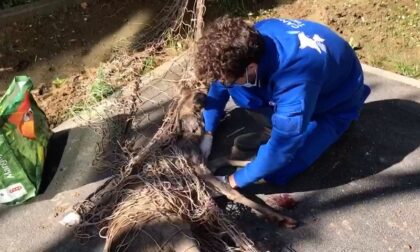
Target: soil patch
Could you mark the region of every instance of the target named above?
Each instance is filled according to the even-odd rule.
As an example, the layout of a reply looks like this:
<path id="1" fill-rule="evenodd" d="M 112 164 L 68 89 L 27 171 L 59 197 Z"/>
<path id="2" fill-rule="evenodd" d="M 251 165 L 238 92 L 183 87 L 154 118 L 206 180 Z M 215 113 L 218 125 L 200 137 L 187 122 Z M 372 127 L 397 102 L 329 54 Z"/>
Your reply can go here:
<path id="1" fill-rule="evenodd" d="M 0 66 L 3 70 L 0 75 L 1 88 L 4 89 L 14 75 L 28 74 L 37 85 L 50 85 L 55 78 L 64 79 L 81 73 L 88 68 L 97 67 L 100 63 L 108 60 L 111 55 L 113 49 L 121 44 L 127 43 L 131 36 L 145 28 L 159 9 L 162 1 L 158 1 L 152 4 L 141 1 L 129 0 L 117 1 L 93 1 L 55 12 L 47 16 L 39 16 L 28 20 L 7 25 L 1 28 L 0 39 Z"/>
<path id="2" fill-rule="evenodd" d="M 26 74 L 33 79 L 38 88 L 34 93 L 40 106 L 46 113 L 52 127 L 56 126 L 73 113 L 92 105 L 85 101 L 91 99 L 91 85 L 97 82 L 101 64 L 107 64 L 113 55 L 119 54 L 118 49 L 125 47 L 146 28 L 150 27 L 153 18 L 167 1 L 155 1 L 157 2 L 128 0 L 118 1 L 93 1 L 55 12 L 47 16 L 41 16 L 1 27 L 0 40 L 0 90 L 4 90 L 15 75 Z M 244 16 L 254 20 L 270 17 L 295 18 L 309 19 L 324 23 L 342 35 L 356 50 L 362 62 L 415 78 L 420 78 L 420 0 L 404 0 L 400 1 L 386 0 L 381 1 L 367 0 L 338 1 L 326 0 L 307 1 L 301 0 L 240 0 L 224 1 L 207 1 L 206 21 L 210 22 L 219 16 L 227 14 Z M 143 58 L 142 66 L 128 70 L 137 77 L 152 69 L 169 56 Z M 116 79 L 122 74 L 116 70 L 105 73 Z M 171 42 L 173 48 L 184 47 L 174 38 Z M 121 62 L 120 69 L 124 69 L 127 62 Z M 119 86 L 124 84 L 125 79 L 120 79 Z"/>
<path id="3" fill-rule="evenodd" d="M 260 10 L 256 19 L 268 17 L 297 18 L 308 19 L 320 22 L 326 24 L 344 37 L 355 49 L 362 62 L 374 66 L 415 78 L 420 78 L 420 0 L 404 0 L 400 1 L 386 0 L 379 1 L 369 0 L 338 1 L 326 0 L 306 1 L 304 0 L 299 0 L 275 6 L 264 10 Z"/>

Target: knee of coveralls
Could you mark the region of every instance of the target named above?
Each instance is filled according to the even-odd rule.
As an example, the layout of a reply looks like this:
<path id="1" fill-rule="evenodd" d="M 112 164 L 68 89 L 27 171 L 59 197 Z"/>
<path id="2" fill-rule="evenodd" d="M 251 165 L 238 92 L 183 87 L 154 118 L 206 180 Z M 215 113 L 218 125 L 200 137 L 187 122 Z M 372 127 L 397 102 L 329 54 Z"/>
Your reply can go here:
<path id="1" fill-rule="evenodd" d="M 306 130 L 303 145 L 297 151 L 291 162 L 277 171 L 265 177 L 264 179 L 269 182 L 278 185 L 286 185 L 292 179 L 306 170 L 334 143 L 338 140 L 343 133 L 350 127 L 352 120 L 343 120 L 339 117 L 332 116 L 326 116 L 310 122 L 309 123 Z"/>
<path id="2" fill-rule="evenodd" d="M 337 105 L 327 113 L 321 116 L 327 115 L 332 116 L 336 118 L 340 118 L 343 121 L 353 121 L 358 119 L 363 106 L 365 101 L 370 94 L 371 90 L 368 86 L 363 84 L 355 91 L 350 99 L 341 103 Z"/>
<path id="3" fill-rule="evenodd" d="M 358 118 L 364 102 L 370 92 L 370 88 L 364 85 L 359 89 L 357 90 L 351 100 L 342 103 L 335 107 L 334 109 L 323 115 L 314 116 L 313 120 L 309 122 L 305 135 L 304 143 L 302 147 L 298 149 L 293 160 L 289 164 L 277 171 L 263 178 L 268 182 L 279 185 L 285 185 L 296 176 L 309 168 L 329 147 L 339 139 L 350 126 L 352 122 Z M 258 113 L 262 115 L 266 118 L 268 123 L 267 126 L 271 128 L 271 122 L 270 118 L 273 113 L 273 109 L 270 107 L 257 110 L 252 110 L 252 113 Z"/>

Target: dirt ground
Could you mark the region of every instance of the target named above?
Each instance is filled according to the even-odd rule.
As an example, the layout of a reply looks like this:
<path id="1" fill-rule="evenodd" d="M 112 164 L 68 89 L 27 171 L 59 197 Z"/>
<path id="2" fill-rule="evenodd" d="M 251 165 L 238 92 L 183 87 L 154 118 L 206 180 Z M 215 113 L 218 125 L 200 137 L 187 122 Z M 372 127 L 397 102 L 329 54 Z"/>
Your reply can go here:
<path id="1" fill-rule="evenodd" d="M 126 0 L 120 1 L 93 2 L 89 4 L 84 4 L 56 12 L 48 16 L 38 17 L 22 22 L 16 22 L 1 28 L 0 39 L 1 46 L 0 51 L 0 68 L 11 69 L 1 73 L 0 80 L 3 88 L 15 74 L 28 73 L 38 85 L 49 84 L 56 78 L 66 78 L 82 72 L 87 68 L 96 67 L 101 63 L 108 60 L 113 48 L 138 32 L 146 26 L 158 9 L 159 4 L 145 5 L 143 1 Z"/>
<path id="2" fill-rule="evenodd" d="M 0 91 L 4 91 L 14 76 L 24 74 L 32 78 L 37 89 L 33 92 L 41 108 L 46 112 L 52 128 L 70 116 L 72 110 L 84 108 L 79 108 L 87 98 L 89 87 L 95 80 L 100 65 L 110 59 L 116 49 L 127 46 L 135 35 L 141 32 L 150 22 L 161 6 L 161 2 L 146 5 L 144 1 L 127 0 L 119 1 L 94 1 L 58 11 L 50 15 L 33 18 L 22 22 L 17 22 L 1 27 L 0 44 Z"/>
<path id="3" fill-rule="evenodd" d="M 242 1 L 245 6 L 230 4 L 230 8 L 236 8 L 236 14 L 247 16 L 252 20 L 257 20 L 270 17 L 293 18 L 313 20 L 327 25 L 340 34 L 350 43 L 357 52 L 362 62 L 367 64 L 414 78 L 420 78 L 420 0 L 403 0 L 399 1 L 393 0 L 348 0 L 344 1 L 324 0 L 277 0 L 253 1 Z M 209 8 L 208 13 L 213 17 L 220 15 L 220 11 Z"/>
<path id="4" fill-rule="evenodd" d="M 399 1 L 391 0 L 384 0 L 380 1 L 372 0 L 350 0 L 344 1 L 322 0 L 314 0 L 310 1 L 300 0 L 295 1 L 280 1 L 285 3 L 261 12 L 262 15 L 256 18 L 271 17 L 298 18 L 314 20 L 326 24 L 344 37 L 356 50 L 362 62 L 374 66 L 415 78 L 420 78 L 420 0 L 403 0 Z"/>
<path id="5" fill-rule="evenodd" d="M 118 47 L 124 46 L 136 35 L 149 25 L 165 1 L 156 1 L 152 4 L 148 1 L 122 0 L 124 1 L 109 0 L 111 1 L 94 1 L 88 4 L 84 3 L 65 10 L 58 11 L 50 15 L 17 22 L 1 27 L 0 42 L 0 90 L 4 91 L 14 75 L 27 74 L 32 78 L 38 88 L 34 93 L 42 109 L 44 109 L 50 121 L 51 126 L 56 126 L 68 117 L 70 113 L 87 99 L 87 91 L 94 82 L 101 64 L 108 61 Z M 380 1 L 370 0 L 349 0 L 343 1 L 321 0 L 265 0 L 261 1 L 251 0 L 233 0 L 231 1 L 208 1 L 207 14 L 208 21 L 227 13 L 246 16 L 254 20 L 268 17 L 301 18 L 315 20 L 326 24 L 338 32 L 351 43 L 356 50 L 362 62 L 415 78 L 420 78 L 420 0 L 384 0 Z M 154 60 L 153 67 L 157 64 Z"/>

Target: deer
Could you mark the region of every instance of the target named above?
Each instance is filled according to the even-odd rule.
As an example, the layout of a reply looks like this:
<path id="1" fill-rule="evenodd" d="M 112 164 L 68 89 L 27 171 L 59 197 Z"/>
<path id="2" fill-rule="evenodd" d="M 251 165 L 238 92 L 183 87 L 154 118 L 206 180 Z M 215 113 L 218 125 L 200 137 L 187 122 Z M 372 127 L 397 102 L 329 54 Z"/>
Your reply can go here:
<path id="1" fill-rule="evenodd" d="M 170 107 L 166 120 L 150 142 L 135 156 L 129 162 L 130 171 L 128 175 L 116 183 L 109 183 L 103 186 L 102 189 L 109 187 L 115 192 L 119 190 L 128 190 L 133 193 L 129 196 L 119 199 L 117 205 L 108 216 L 106 226 L 101 229 L 100 234 L 106 238 L 104 251 L 179 251 L 201 251 L 201 245 L 196 238 L 197 223 L 194 223 L 183 214 L 175 213 L 170 209 L 176 205 L 185 206 L 192 211 L 193 206 L 188 197 L 171 198 L 171 201 L 160 200 L 159 193 L 150 189 L 149 185 L 142 180 L 145 175 L 138 176 L 138 170 L 145 165 L 153 169 L 160 164 L 149 162 L 150 158 L 157 153 L 163 157 L 165 162 L 172 164 L 179 162 L 179 158 L 174 157 L 173 153 L 177 153 L 185 162 L 181 164 L 188 168 L 185 176 L 197 177 L 203 184 L 202 190 L 206 190 L 211 197 L 226 196 L 229 200 L 246 206 L 256 211 L 271 221 L 274 221 L 287 228 L 294 228 L 298 224 L 295 220 L 280 213 L 266 204 L 251 200 L 213 175 L 201 153 L 199 145 L 204 135 L 204 125 L 201 111 L 205 105 L 207 95 L 202 89 L 182 88 L 177 99 Z M 234 243 L 244 251 L 255 251 L 251 242 L 234 231 L 226 231 L 230 236 L 230 242 Z M 112 196 L 103 193 L 100 199 L 101 205 L 109 205 L 111 201 Z M 75 222 L 79 222 L 83 219 L 83 213 L 78 210 L 79 219 Z M 158 178 L 164 180 L 171 179 L 164 174 Z M 99 200 L 94 197 L 88 197 L 91 203 Z M 227 224 L 222 226 L 226 228 L 231 227 Z M 220 252 L 220 247 L 215 250 Z M 156 206 L 158 199 L 160 203 Z M 142 174 L 147 174 L 144 170 Z M 174 181 L 166 181 L 170 183 Z"/>

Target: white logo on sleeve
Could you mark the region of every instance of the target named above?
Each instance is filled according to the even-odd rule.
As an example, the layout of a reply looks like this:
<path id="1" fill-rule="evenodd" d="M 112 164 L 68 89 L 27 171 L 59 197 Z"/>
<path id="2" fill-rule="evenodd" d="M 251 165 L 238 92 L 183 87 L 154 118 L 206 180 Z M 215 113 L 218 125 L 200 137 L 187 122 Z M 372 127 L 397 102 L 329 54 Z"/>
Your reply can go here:
<path id="1" fill-rule="evenodd" d="M 300 42 L 300 49 L 304 49 L 308 47 L 314 49 L 319 53 L 321 54 L 322 52 L 326 53 L 326 47 L 324 43 L 322 43 L 326 40 L 324 39 L 317 34 L 316 34 L 311 38 L 307 36 L 304 32 L 294 31 L 290 31 L 289 34 L 297 34 Z"/>
<path id="2" fill-rule="evenodd" d="M 288 19 L 283 19 L 279 18 L 278 20 L 283 23 L 294 29 L 297 29 L 302 27 L 306 25 L 302 22 L 298 20 Z"/>

